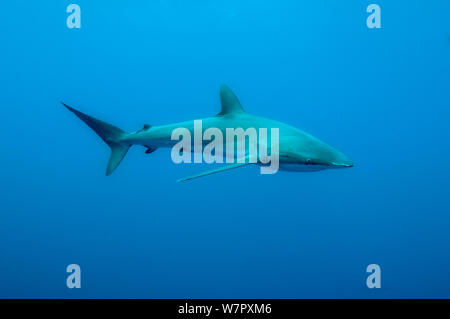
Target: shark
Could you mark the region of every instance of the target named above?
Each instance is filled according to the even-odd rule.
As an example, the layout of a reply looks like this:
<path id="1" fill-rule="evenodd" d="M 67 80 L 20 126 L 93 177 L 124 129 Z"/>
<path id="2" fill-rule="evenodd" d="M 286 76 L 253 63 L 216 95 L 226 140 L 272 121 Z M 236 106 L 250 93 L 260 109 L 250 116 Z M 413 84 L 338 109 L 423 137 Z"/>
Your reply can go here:
<path id="1" fill-rule="evenodd" d="M 241 128 L 245 130 L 249 128 L 263 128 L 268 129 L 277 128 L 279 133 L 278 152 L 279 170 L 295 172 L 312 172 L 326 169 L 349 168 L 354 166 L 354 162 L 341 152 L 315 137 L 297 128 L 285 123 L 247 113 L 242 106 L 238 98 L 228 86 L 224 85 L 220 88 L 221 109 L 218 114 L 201 119 L 203 128 L 217 128 L 222 131 L 224 136 L 227 128 Z M 160 148 L 172 148 L 178 142 L 172 139 L 172 132 L 178 128 L 185 128 L 194 135 L 194 120 L 164 125 L 154 126 L 146 124 L 138 131 L 128 133 L 117 127 L 88 115 L 62 102 L 67 109 L 73 113 L 93 130 L 111 149 L 110 157 L 106 169 L 106 175 L 109 176 L 120 164 L 131 146 L 138 145 L 145 147 L 145 153 L 150 154 Z M 177 181 L 181 182 L 249 165 L 265 165 L 258 158 L 255 162 L 245 161 L 241 163 L 228 163 L 221 166 L 195 175 L 182 178 Z"/>

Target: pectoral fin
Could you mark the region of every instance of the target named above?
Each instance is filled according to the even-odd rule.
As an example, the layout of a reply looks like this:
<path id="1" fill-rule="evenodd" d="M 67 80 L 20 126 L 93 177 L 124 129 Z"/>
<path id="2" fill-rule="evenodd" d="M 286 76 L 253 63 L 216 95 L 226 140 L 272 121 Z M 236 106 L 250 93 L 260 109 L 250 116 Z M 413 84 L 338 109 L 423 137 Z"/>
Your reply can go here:
<path id="1" fill-rule="evenodd" d="M 182 178 L 177 181 L 177 182 L 181 182 L 197 178 L 213 174 L 232 169 L 252 164 L 253 163 L 235 163 L 231 164 L 228 164 L 218 168 L 194 175 L 187 177 Z"/>

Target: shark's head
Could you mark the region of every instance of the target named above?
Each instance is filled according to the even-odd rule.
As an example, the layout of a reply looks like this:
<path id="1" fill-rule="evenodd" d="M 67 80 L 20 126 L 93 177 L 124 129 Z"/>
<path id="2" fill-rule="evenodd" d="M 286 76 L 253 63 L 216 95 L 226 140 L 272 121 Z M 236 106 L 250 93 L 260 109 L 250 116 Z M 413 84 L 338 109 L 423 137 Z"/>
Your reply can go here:
<path id="1" fill-rule="evenodd" d="M 297 136 L 290 136 L 280 139 L 280 148 L 279 152 L 280 160 L 280 168 L 287 170 L 300 171 L 314 171 L 333 168 L 346 168 L 353 167 L 354 163 L 344 154 L 316 138 L 306 133 L 303 133 Z"/>

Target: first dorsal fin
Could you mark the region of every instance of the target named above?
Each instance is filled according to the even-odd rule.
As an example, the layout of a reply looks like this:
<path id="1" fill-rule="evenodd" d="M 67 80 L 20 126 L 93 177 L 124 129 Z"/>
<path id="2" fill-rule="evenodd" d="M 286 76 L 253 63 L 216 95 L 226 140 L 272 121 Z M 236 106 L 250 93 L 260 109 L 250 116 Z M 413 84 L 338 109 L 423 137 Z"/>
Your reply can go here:
<path id="1" fill-rule="evenodd" d="M 221 106 L 222 108 L 220 113 L 217 115 L 221 116 L 234 113 L 243 113 L 245 112 L 238 99 L 236 96 L 229 87 L 228 87 L 224 85 L 220 88 L 220 92 Z"/>

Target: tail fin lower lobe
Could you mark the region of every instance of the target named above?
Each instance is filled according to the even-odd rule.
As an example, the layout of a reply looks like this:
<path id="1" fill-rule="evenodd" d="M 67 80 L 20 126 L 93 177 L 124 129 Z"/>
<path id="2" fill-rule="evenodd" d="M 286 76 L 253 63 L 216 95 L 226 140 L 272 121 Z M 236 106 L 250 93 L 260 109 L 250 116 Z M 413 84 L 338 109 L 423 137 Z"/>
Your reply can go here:
<path id="1" fill-rule="evenodd" d="M 122 144 L 120 142 L 121 139 L 126 133 L 122 130 L 112 125 L 87 115 L 61 102 L 67 109 L 73 113 L 84 122 L 93 130 L 108 144 L 111 149 L 111 153 L 106 172 L 106 175 L 109 176 L 118 166 L 127 153 L 130 145 Z"/>

